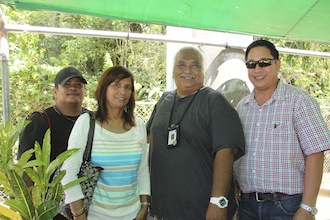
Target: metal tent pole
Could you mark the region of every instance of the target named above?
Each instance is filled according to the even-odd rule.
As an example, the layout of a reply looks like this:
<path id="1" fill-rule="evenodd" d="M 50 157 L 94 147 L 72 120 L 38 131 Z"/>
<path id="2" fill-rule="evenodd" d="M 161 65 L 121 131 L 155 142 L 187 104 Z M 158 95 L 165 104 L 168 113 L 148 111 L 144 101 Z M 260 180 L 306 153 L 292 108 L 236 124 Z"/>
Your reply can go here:
<path id="1" fill-rule="evenodd" d="M 3 13 L 0 8 L 0 55 L 1 63 L 2 83 L 2 93 L 3 113 L 3 121 L 5 125 L 8 120 L 9 120 L 10 116 L 10 105 L 9 86 L 9 69 L 8 65 L 9 55 L 9 48 L 8 41 L 7 32 L 4 27 L 5 27 L 5 22 L 4 18 Z"/>
<path id="2" fill-rule="evenodd" d="M 20 25 L 6 24 L 5 28 L 7 32 L 33 33 L 62 35 L 75 36 L 93 37 L 104 38 L 127 39 L 138 40 L 147 40 L 167 42 L 178 43 L 196 44 L 201 45 L 223 47 L 228 47 L 238 49 L 245 49 L 247 45 L 230 45 L 225 42 L 209 41 L 198 39 L 183 39 L 173 38 L 163 35 L 156 35 L 127 32 L 102 31 L 98 30 L 74 29 L 46 27 L 24 25 Z M 312 56 L 319 57 L 330 58 L 330 53 L 327 52 L 323 52 L 304 50 L 287 48 L 277 47 L 278 51 L 283 53 L 296 55 L 307 56 Z"/>

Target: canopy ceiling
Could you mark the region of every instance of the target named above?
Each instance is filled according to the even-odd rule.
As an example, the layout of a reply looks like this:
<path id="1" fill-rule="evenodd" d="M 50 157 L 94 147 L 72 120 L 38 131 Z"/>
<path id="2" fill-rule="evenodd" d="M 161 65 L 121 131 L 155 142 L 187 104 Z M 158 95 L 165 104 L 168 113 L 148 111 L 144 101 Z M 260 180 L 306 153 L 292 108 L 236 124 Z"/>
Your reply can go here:
<path id="1" fill-rule="evenodd" d="M 0 4 L 4 2 L 15 4 L 18 9 L 27 10 L 45 10 L 89 15 L 134 22 L 151 23 L 200 29 L 260 36 L 277 37 L 289 40 L 323 42 L 330 43 L 330 0 L 277 0 L 273 1 L 267 0 L 55 0 L 0 0 Z"/>

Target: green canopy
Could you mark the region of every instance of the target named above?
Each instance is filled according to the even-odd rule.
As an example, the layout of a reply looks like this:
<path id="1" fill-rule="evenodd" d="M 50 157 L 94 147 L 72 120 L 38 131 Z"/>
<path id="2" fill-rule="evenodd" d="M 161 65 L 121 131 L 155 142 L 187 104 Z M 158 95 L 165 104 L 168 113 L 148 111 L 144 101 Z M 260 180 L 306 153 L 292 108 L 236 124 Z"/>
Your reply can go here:
<path id="1" fill-rule="evenodd" d="M 219 0 L 16 0 L 0 0 L 0 3 L 8 3 L 15 4 L 18 9 L 29 10 L 45 10 L 81 14 L 85 14 L 118 20 L 122 20 L 134 22 L 151 23 L 200 29 L 260 36 L 277 37 L 289 40 L 323 42 L 330 43 L 330 0 Z"/>

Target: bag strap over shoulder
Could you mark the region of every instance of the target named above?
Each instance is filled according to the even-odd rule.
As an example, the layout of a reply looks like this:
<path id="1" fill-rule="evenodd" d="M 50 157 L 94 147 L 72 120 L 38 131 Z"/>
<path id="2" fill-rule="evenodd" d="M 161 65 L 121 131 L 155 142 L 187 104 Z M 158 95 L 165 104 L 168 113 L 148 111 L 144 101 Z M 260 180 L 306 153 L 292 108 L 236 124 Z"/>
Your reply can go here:
<path id="1" fill-rule="evenodd" d="M 83 161 L 90 161 L 91 159 L 91 153 L 93 140 L 95 127 L 95 118 L 93 113 L 91 112 L 89 112 L 90 118 L 90 126 L 88 134 L 88 137 L 86 147 L 84 154 Z"/>
<path id="2" fill-rule="evenodd" d="M 36 111 L 33 113 L 39 113 L 42 119 L 44 125 L 48 126 L 48 129 L 49 127 L 51 131 L 51 124 L 49 116 L 46 111 Z M 48 123 L 45 123 L 45 119 L 44 114 L 46 117 L 46 119 Z"/>

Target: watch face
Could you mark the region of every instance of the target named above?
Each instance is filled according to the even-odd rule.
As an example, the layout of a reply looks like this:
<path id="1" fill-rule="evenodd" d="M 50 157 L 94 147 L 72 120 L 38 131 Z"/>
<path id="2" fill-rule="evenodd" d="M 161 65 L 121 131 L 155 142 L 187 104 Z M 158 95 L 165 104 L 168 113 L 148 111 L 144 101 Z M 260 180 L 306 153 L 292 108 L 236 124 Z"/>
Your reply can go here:
<path id="1" fill-rule="evenodd" d="M 314 217 L 318 212 L 318 210 L 314 207 L 312 207 L 311 212 L 311 213 Z"/>
<path id="2" fill-rule="evenodd" d="M 221 206 L 225 206 L 227 203 L 225 199 L 223 198 L 219 200 L 219 202 Z"/>
<path id="3" fill-rule="evenodd" d="M 228 207 L 228 201 L 226 197 L 222 196 L 218 197 L 211 197 L 210 199 L 210 203 L 217 205 L 220 208 L 224 208 Z"/>
<path id="4" fill-rule="evenodd" d="M 219 200 L 219 206 L 220 208 L 224 208 L 228 207 L 228 200 L 224 197 L 220 197 Z"/>

